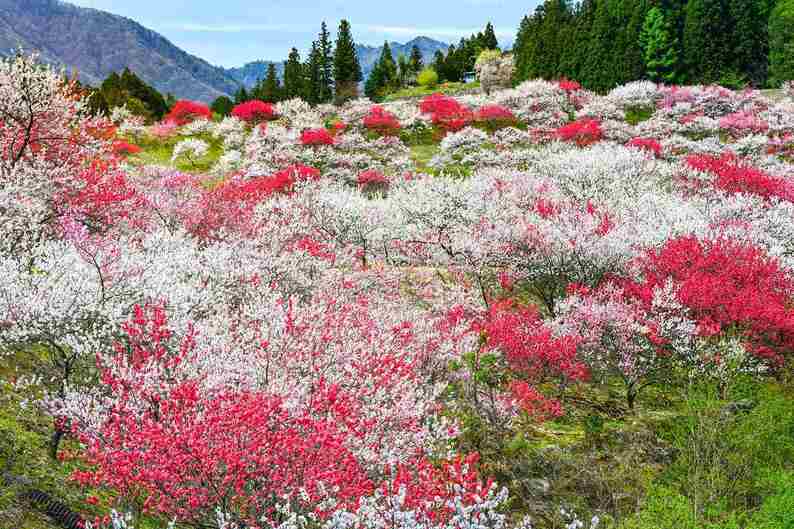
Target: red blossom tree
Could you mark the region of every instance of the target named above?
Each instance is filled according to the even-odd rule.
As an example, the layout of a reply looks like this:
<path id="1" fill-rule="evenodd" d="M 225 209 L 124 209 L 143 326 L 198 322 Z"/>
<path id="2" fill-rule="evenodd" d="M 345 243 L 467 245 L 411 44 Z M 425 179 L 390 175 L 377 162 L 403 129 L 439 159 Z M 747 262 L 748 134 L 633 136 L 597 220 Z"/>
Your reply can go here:
<path id="1" fill-rule="evenodd" d="M 591 118 L 585 118 L 565 125 L 556 130 L 556 136 L 563 141 L 576 143 L 580 147 L 591 145 L 598 142 L 603 138 L 603 134 L 599 121 Z"/>
<path id="2" fill-rule="evenodd" d="M 252 100 L 239 104 L 233 108 L 231 115 L 247 123 L 254 125 L 271 120 L 275 118 L 275 113 L 273 105 L 259 100 Z"/>
<path id="3" fill-rule="evenodd" d="M 369 113 L 364 117 L 363 122 L 364 127 L 383 136 L 394 136 L 398 135 L 401 127 L 399 122 L 395 115 L 389 112 L 380 106 L 376 105 L 371 108 Z"/>
<path id="4" fill-rule="evenodd" d="M 205 119 L 210 120 L 213 116 L 208 106 L 202 103 L 186 100 L 178 100 L 163 121 L 172 122 L 180 126 L 185 125 L 199 119 Z"/>
<path id="5" fill-rule="evenodd" d="M 641 262 L 643 281 L 628 282 L 624 285 L 627 292 L 643 301 L 647 308 L 651 306 L 655 289 L 662 288 L 671 281 L 679 300 L 698 324 L 699 333 L 703 336 L 710 336 L 726 332 L 736 333 L 742 338 L 750 352 L 761 360 L 777 365 L 794 351 L 794 308 L 791 303 L 794 298 L 794 278 L 762 250 L 747 244 L 720 238 L 713 240 L 702 240 L 689 236 L 669 240 L 661 249 L 648 252 Z"/>
<path id="6" fill-rule="evenodd" d="M 629 147 L 633 147 L 650 152 L 657 158 L 662 158 L 662 147 L 658 140 L 651 138 L 632 138 L 626 145 Z"/>
<path id="7" fill-rule="evenodd" d="M 738 193 L 749 193 L 758 195 L 766 199 L 776 198 L 794 203 L 794 185 L 787 179 L 773 176 L 744 162 L 731 153 L 727 153 L 719 157 L 704 155 L 690 155 L 686 160 L 687 165 L 695 170 L 715 176 L 714 184 L 716 188 L 731 194 Z"/>
<path id="8" fill-rule="evenodd" d="M 334 143 L 334 139 L 327 129 L 323 128 L 318 129 L 310 129 L 302 132 L 300 140 L 302 145 L 316 147 L 314 146 L 333 145 Z"/>

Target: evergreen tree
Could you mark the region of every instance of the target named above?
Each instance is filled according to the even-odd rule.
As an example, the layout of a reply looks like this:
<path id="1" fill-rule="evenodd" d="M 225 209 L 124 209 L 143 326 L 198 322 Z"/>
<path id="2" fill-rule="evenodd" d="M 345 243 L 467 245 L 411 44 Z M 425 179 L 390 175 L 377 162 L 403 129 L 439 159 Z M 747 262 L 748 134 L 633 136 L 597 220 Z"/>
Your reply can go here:
<path id="1" fill-rule="evenodd" d="M 241 86 L 239 90 L 235 93 L 234 100 L 235 106 L 245 102 L 252 100 L 245 86 Z"/>
<path id="2" fill-rule="evenodd" d="M 267 73 L 265 78 L 262 82 L 257 98 L 263 101 L 274 103 L 280 101 L 282 98 L 282 87 L 277 75 L 275 64 L 269 63 Z"/>
<path id="3" fill-rule="evenodd" d="M 385 42 L 378 61 L 372 71 L 365 85 L 365 94 L 372 99 L 380 99 L 387 90 L 395 86 L 398 75 L 397 67 L 394 60 L 389 44 Z"/>
<path id="4" fill-rule="evenodd" d="M 677 61 L 677 49 L 671 29 L 663 11 L 658 7 L 654 7 L 647 12 L 640 37 L 640 45 L 642 49 L 648 78 L 654 81 L 664 81 L 670 83 L 675 81 Z"/>
<path id="5" fill-rule="evenodd" d="M 220 96 L 214 100 L 210 107 L 212 112 L 221 116 L 228 116 L 234 108 L 234 103 L 229 97 L 225 96 Z"/>
<path id="6" fill-rule="evenodd" d="M 519 26 L 519 29 L 513 47 L 513 51 L 515 59 L 516 71 L 515 73 L 516 79 L 522 81 L 528 79 L 527 75 L 528 66 L 527 61 L 528 49 L 533 41 L 533 25 L 529 16 L 524 16 Z"/>
<path id="7" fill-rule="evenodd" d="M 334 66 L 333 49 L 326 23 L 322 21 L 318 42 L 318 48 L 320 56 L 320 70 L 319 101 L 323 103 L 332 101 L 334 90 L 334 79 L 333 74 Z"/>
<path id="8" fill-rule="evenodd" d="M 417 45 L 413 45 L 411 52 L 410 59 L 410 64 L 411 72 L 416 76 L 424 67 L 424 63 L 422 55 L 420 50 Z"/>
<path id="9" fill-rule="evenodd" d="M 794 80 L 794 0 L 780 0 L 770 14 L 769 27 L 769 42 L 770 48 L 769 63 L 770 85 L 779 86 L 782 81 Z"/>
<path id="10" fill-rule="evenodd" d="M 755 86 L 760 86 L 765 83 L 767 74 L 768 34 L 768 25 L 762 22 L 765 8 L 760 0 L 730 0 L 729 11 L 733 30 L 729 40 L 731 47 L 731 62 L 732 70 L 744 77 Z"/>
<path id="11" fill-rule="evenodd" d="M 316 40 L 312 45 L 307 62 L 304 68 L 305 70 L 304 76 L 306 81 L 304 87 L 304 97 L 307 102 L 314 105 L 320 103 L 321 95 L 321 60 L 319 48 Z"/>
<path id="12" fill-rule="evenodd" d="M 358 85 L 363 79 L 361 67 L 357 56 L 355 43 L 353 39 L 350 25 L 347 20 L 342 20 L 339 25 L 334 56 L 333 71 L 336 83 L 336 97 L 338 101 L 342 101 L 356 97 L 358 93 Z"/>
<path id="13" fill-rule="evenodd" d="M 615 84 L 613 76 L 613 66 L 615 38 L 617 27 L 610 14 L 609 0 L 597 0 L 593 22 L 591 30 L 588 49 L 589 58 L 583 70 L 582 80 L 589 88 L 603 92 L 613 88 Z"/>
<path id="14" fill-rule="evenodd" d="M 284 64 L 284 76 L 283 95 L 285 99 L 289 99 L 301 97 L 305 94 L 304 77 L 304 71 L 299 52 L 296 48 L 292 48 L 287 60 Z"/>
<path id="15" fill-rule="evenodd" d="M 726 70 L 730 54 L 730 47 L 728 43 L 729 27 L 728 14 L 723 0 L 688 0 L 685 11 L 684 45 L 685 61 L 689 82 L 708 84 L 718 82 Z"/>
<path id="16" fill-rule="evenodd" d="M 437 50 L 434 55 L 434 59 L 432 65 L 433 68 L 436 72 L 441 82 L 446 81 L 446 74 L 445 57 L 443 51 Z"/>
<path id="17" fill-rule="evenodd" d="M 494 29 L 491 23 L 492 22 L 488 22 L 482 37 L 482 47 L 485 49 L 498 49 L 498 41 L 496 37 Z"/>
<path id="18" fill-rule="evenodd" d="M 165 100 L 161 94 L 155 89 L 144 82 L 136 75 L 127 68 L 125 69 L 120 77 L 120 85 L 128 98 L 135 98 L 141 101 L 152 118 L 158 120 L 162 118 L 168 110 Z"/>
<path id="19" fill-rule="evenodd" d="M 646 72 L 643 49 L 640 45 L 640 38 L 648 10 L 647 0 L 624 0 L 624 16 L 628 21 L 620 43 L 618 62 L 623 64 L 618 80 L 622 84 L 645 77 Z"/>
<path id="20" fill-rule="evenodd" d="M 400 54 L 397 59 L 397 67 L 398 71 L 397 80 L 397 85 L 402 88 L 408 84 L 409 80 L 412 76 L 412 70 L 410 62 L 408 58 L 404 55 Z"/>

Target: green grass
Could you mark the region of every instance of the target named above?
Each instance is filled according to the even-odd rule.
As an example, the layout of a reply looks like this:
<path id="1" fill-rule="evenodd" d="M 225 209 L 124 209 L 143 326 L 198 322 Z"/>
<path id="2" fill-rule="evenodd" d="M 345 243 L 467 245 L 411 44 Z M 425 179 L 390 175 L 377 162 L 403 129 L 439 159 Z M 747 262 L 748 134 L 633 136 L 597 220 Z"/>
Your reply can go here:
<path id="1" fill-rule="evenodd" d="M 439 146 L 434 144 L 427 145 L 416 145 L 411 147 L 411 158 L 415 164 L 417 172 L 426 172 L 428 168 L 427 164 L 440 150 Z"/>
<path id="2" fill-rule="evenodd" d="M 456 82 L 451 83 L 442 83 L 433 88 L 420 87 L 420 86 L 405 88 L 390 94 L 384 98 L 384 102 L 390 102 L 402 99 L 422 97 L 436 93 L 448 95 L 455 95 L 468 90 L 479 88 L 480 84 L 477 82 L 467 84 Z"/>
<path id="3" fill-rule="evenodd" d="M 185 172 L 199 174 L 208 172 L 223 154 L 223 147 L 222 142 L 208 135 L 202 135 L 197 137 L 209 144 L 209 151 L 205 156 L 194 162 L 187 160 L 183 157 L 174 162 L 172 160 L 172 154 L 175 145 L 188 137 L 182 136 L 177 136 L 164 140 L 148 137 L 138 141 L 136 145 L 142 148 L 141 152 L 128 157 L 128 161 L 136 166 L 154 165 L 170 167 Z"/>

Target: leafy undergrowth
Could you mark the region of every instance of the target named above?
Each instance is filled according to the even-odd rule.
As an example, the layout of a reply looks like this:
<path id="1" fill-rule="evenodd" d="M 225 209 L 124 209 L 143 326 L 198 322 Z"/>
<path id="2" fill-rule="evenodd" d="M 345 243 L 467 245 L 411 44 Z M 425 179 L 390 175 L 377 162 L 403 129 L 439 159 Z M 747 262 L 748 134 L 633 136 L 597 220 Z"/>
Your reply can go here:
<path id="1" fill-rule="evenodd" d="M 419 86 L 402 89 L 388 95 L 384 99 L 385 102 L 397 101 L 403 99 L 424 97 L 436 93 L 440 93 L 446 95 L 456 95 L 464 92 L 473 91 L 479 88 L 479 82 L 470 83 L 451 82 L 444 83 L 432 88 Z"/>
<path id="2" fill-rule="evenodd" d="M 160 166 L 171 167 L 187 173 L 200 174 L 205 174 L 215 165 L 224 152 L 222 141 L 207 135 L 200 135 L 200 139 L 208 143 L 209 149 L 206 155 L 193 161 L 181 158 L 174 161 L 172 157 L 174 148 L 180 141 L 185 140 L 187 136 L 175 136 L 162 140 L 148 136 L 143 137 L 135 140 L 135 144 L 141 148 L 141 152 L 130 155 L 127 159 L 129 163 L 140 167 L 149 166 Z"/>

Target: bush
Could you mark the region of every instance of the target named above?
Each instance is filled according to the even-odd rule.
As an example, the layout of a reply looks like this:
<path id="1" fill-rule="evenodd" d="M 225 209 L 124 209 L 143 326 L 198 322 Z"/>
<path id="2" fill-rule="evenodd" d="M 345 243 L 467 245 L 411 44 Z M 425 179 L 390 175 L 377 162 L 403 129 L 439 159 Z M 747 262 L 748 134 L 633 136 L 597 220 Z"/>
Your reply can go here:
<path id="1" fill-rule="evenodd" d="M 275 115 L 273 105 L 259 100 L 252 100 L 240 104 L 234 107 L 231 115 L 249 124 L 254 125 L 274 119 Z"/>
<path id="2" fill-rule="evenodd" d="M 434 88 L 437 86 L 439 79 L 438 73 L 432 68 L 429 67 L 424 69 L 418 74 L 417 81 L 418 85 L 425 88 Z"/>
<path id="3" fill-rule="evenodd" d="M 486 49 L 488 50 L 483 50 L 477 58 L 474 66 L 480 66 L 486 63 L 492 62 L 501 58 L 502 54 L 499 50 Z"/>
<path id="4" fill-rule="evenodd" d="M 399 135 L 400 128 L 400 124 L 395 115 L 389 112 L 380 106 L 376 105 L 371 108 L 369 114 L 364 118 L 363 123 L 364 127 L 383 136 L 394 136 Z"/>
<path id="5" fill-rule="evenodd" d="M 205 104 L 197 102 L 185 100 L 181 100 L 176 102 L 170 113 L 166 116 L 165 121 L 169 121 L 175 123 L 180 126 L 185 125 L 199 119 L 205 119 L 210 120 L 212 116 L 211 110 Z"/>

